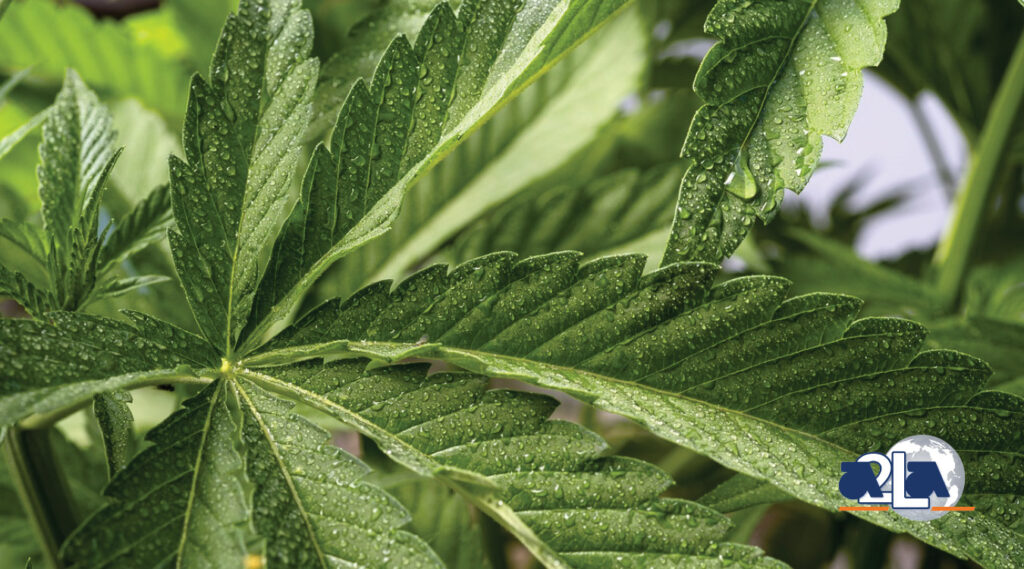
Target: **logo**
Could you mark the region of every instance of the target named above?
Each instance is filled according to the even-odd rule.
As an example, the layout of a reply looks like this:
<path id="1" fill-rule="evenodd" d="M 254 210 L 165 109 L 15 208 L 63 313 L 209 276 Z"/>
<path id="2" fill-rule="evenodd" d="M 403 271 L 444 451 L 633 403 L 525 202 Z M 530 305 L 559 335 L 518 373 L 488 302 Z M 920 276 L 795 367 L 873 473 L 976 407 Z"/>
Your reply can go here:
<path id="1" fill-rule="evenodd" d="M 901 440 L 892 446 L 886 454 L 870 453 L 863 455 L 855 462 L 845 462 L 841 464 L 842 475 L 839 481 L 839 490 L 842 495 L 863 505 L 840 507 L 844 511 L 854 510 L 885 511 L 891 507 L 896 513 L 910 520 L 925 521 L 936 519 L 952 511 L 972 511 L 974 507 L 956 507 L 963 494 L 965 477 L 963 464 L 958 454 L 946 441 L 930 435 L 915 435 Z M 878 466 L 878 474 L 872 469 L 873 464 Z"/>

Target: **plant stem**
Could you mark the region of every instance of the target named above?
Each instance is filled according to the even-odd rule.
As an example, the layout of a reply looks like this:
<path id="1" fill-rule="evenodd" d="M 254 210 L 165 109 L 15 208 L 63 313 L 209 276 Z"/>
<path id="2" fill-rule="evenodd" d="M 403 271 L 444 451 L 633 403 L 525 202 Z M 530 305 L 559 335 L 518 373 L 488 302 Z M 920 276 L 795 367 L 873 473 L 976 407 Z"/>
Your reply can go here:
<path id="1" fill-rule="evenodd" d="M 908 100 L 912 116 L 916 124 L 942 184 L 944 192 L 947 198 L 955 197 L 956 180 L 954 175 L 946 161 L 936 135 L 927 116 L 922 108 L 920 99 Z"/>
<path id="2" fill-rule="evenodd" d="M 57 569 L 62 567 L 58 553 L 60 545 L 73 529 L 76 523 L 71 507 L 70 495 L 66 483 L 54 462 L 49 430 L 24 430 L 12 427 L 6 433 L 3 444 L 4 453 L 13 483 L 32 526 L 48 566 Z"/>
<path id="3" fill-rule="evenodd" d="M 1024 34 L 1022 34 L 996 93 L 982 129 L 976 151 L 972 154 L 970 167 L 962 188 L 958 194 L 951 225 L 936 249 L 934 263 L 938 268 L 936 289 L 940 300 L 949 309 L 956 302 L 974 244 L 994 185 L 994 181 L 1011 129 L 1024 101 Z"/>

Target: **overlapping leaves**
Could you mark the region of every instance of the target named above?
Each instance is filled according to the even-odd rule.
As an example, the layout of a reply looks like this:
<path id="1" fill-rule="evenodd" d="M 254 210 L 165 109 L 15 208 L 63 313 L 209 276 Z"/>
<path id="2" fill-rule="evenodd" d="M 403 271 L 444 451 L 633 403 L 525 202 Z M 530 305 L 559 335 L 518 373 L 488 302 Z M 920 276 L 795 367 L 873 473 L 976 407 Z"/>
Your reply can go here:
<path id="1" fill-rule="evenodd" d="M 74 71 L 69 71 L 53 106 L 39 115 L 44 120 L 38 172 L 43 228 L 16 220 L 0 219 L 0 236 L 22 251 L 37 273 L 45 274 L 46 282 L 34 282 L 27 276 L 31 271 L 0 267 L 0 293 L 14 298 L 33 315 L 38 316 L 49 310 L 75 310 L 98 298 L 121 294 L 139 286 L 167 280 L 159 276 L 138 276 L 128 279 L 118 278 L 114 272 L 120 262 L 161 236 L 167 210 L 165 194 L 157 191 L 124 218 L 100 231 L 99 225 L 101 200 L 108 176 L 120 152 L 113 147 L 114 134 L 109 113 Z"/>
<path id="2" fill-rule="evenodd" d="M 920 351 L 926 332 L 910 321 L 880 318 L 855 319 L 861 301 L 842 295 L 814 294 L 785 299 L 788 282 L 778 277 L 746 277 L 711 286 L 716 267 L 683 262 L 642 277 L 643 256 L 607 257 L 579 267 L 576 254 L 566 253 L 516 260 L 509 254 L 495 254 L 471 261 L 450 272 L 443 265 L 424 269 L 392 290 L 387 282 L 369 286 L 349 299 L 328 302 L 278 337 L 266 353 L 252 357 L 246 365 L 274 364 L 312 357 L 370 357 L 390 363 L 412 357 L 440 358 L 477 373 L 514 378 L 571 393 L 597 406 L 635 419 L 660 436 L 696 450 L 737 471 L 771 483 L 785 493 L 831 510 L 845 503 L 834 489 L 839 463 L 921 431 L 942 437 L 962 452 L 975 494 L 1007 494 L 1003 508 L 921 524 L 890 514 L 864 513 L 868 520 L 993 567 L 1016 567 L 1024 555 L 1002 517 L 1022 493 L 1021 414 L 1012 396 L 977 394 L 990 372 L 983 362 L 955 351 Z"/>
<path id="3" fill-rule="evenodd" d="M 183 408 L 146 436 L 153 444 L 112 481 L 105 492 L 114 502 L 98 512 L 64 545 L 63 555 L 72 567 L 151 567 L 172 563 L 180 567 L 242 567 L 250 554 L 276 567 L 328 567 L 346 566 L 385 567 L 389 563 L 412 568 L 436 568 L 441 566 L 427 546 L 417 538 L 396 528 L 406 522 L 409 515 L 384 491 L 360 481 L 368 469 L 358 460 L 326 443 L 327 433 L 291 413 L 291 404 L 277 399 L 252 384 L 219 380 L 188 401 Z M 248 553 L 246 539 L 250 516 L 253 529 L 267 541 L 261 553 Z M 144 516 L 159 521 L 148 531 L 138 531 L 137 523 Z M 243 473 L 255 489 L 250 496 L 243 484 Z"/>
<path id="4" fill-rule="evenodd" d="M 516 536 L 545 566 L 553 568 L 642 567 L 681 567 L 711 559 L 746 568 L 784 567 L 750 546 L 721 543 L 730 525 L 725 517 L 691 502 L 657 497 L 672 483 L 669 477 L 652 465 L 640 461 L 602 456 L 608 445 L 597 435 L 575 424 L 545 420 L 558 403 L 549 397 L 523 392 L 487 389 L 487 377 L 460 373 L 427 374 L 428 365 L 399 366 L 365 371 L 366 360 L 327 363 L 311 362 L 241 374 L 274 390 L 288 393 L 325 412 L 360 427 L 378 442 L 386 453 L 420 473 L 443 480 Z"/>
<path id="5" fill-rule="evenodd" d="M 695 89 L 707 104 L 696 113 L 682 151 L 694 164 L 683 177 L 672 233 L 664 257 L 665 264 L 684 260 L 719 262 L 735 251 L 755 218 L 772 219 L 786 189 L 799 192 L 806 184 L 820 157 L 823 135 L 842 140 L 858 105 L 862 87 L 861 68 L 879 64 L 885 44 L 886 30 L 883 18 L 897 10 L 899 0 L 800 0 L 786 3 L 767 0 L 721 0 L 714 6 L 705 24 L 705 31 L 722 39 L 708 52 L 695 80 Z"/>
<path id="6" fill-rule="evenodd" d="M 244 0 L 225 28 L 207 80 L 193 79 L 185 122 L 184 159 L 172 159 L 170 193 L 178 229 L 170 234 L 175 263 L 203 338 L 141 315 L 129 314 L 131 325 L 66 312 L 0 326 L 0 417 L 5 425 L 37 415 L 63 414 L 98 393 L 168 381 L 210 383 L 149 435 L 153 444 L 116 475 L 107 491 L 111 500 L 64 545 L 64 559 L 80 567 L 237 566 L 254 557 L 282 567 L 437 566 L 439 561 L 422 541 L 400 529 L 409 517 L 389 496 L 360 480 L 366 469 L 268 391 L 287 395 L 354 425 L 405 467 L 443 481 L 503 525 L 549 567 L 668 566 L 734 561 L 751 568 L 778 565 L 751 548 L 721 544 L 728 521 L 709 507 L 659 497 L 666 477 L 646 463 L 603 457 L 604 441 L 577 425 L 548 421 L 552 400 L 529 394 L 487 389 L 486 375 L 516 378 L 564 391 L 636 420 L 661 436 L 705 454 L 745 475 L 719 491 L 744 504 L 778 498 L 781 492 L 829 509 L 843 503 L 833 489 L 838 462 L 925 429 L 957 446 L 977 481 L 970 488 L 980 512 L 923 525 L 880 513 L 865 518 L 996 568 L 1020 566 L 1021 422 L 1024 405 L 1007 394 L 978 393 L 988 369 L 976 359 L 951 351 L 920 352 L 923 329 L 891 318 L 853 321 L 860 303 L 850 297 L 818 294 L 786 299 L 786 281 L 758 276 L 711 285 L 718 268 L 700 263 L 671 264 L 644 277 L 642 255 L 611 256 L 580 267 L 573 252 L 522 259 L 496 253 L 449 271 L 444 266 L 425 269 L 394 289 L 382 282 L 319 308 L 256 352 L 270 326 L 284 318 L 330 264 L 388 229 L 407 188 L 486 118 L 626 3 L 581 0 L 553 3 L 465 2 L 457 13 L 444 3 L 430 12 L 414 44 L 401 37 L 390 44 L 370 82 L 355 80 L 329 142 L 315 149 L 290 218 L 282 219 L 310 114 L 317 64 L 309 57 L 312 24 L 297 0 Z M 750 215 L 770 216 L 782 187 L 801 187 L 815 162 L 820 132 L 840 137 L 855 103 L 859 69 L 877 59 L 889 2 L 823 0 L 788 3 L 723 0 L 708 21 L 724 41 L 709 54 L 697 86 L 710 104 L 697 116 L 685 154 L 697 163 L 686 175 L 668 258 L 719 259 L 735 246 Z M 89 165 L 75 194 L 57 192 L 67 167 L 44 179 L 47 228 L 60 224 L 67 194 L 93 207 L 103 176 Z M 425 365 L 365 369 L 368 361 L 393 363 L 411 357 L 441 358 L 477 374 L 426 374 Z M 151 226 L 158 217 L 148 202 L 123 227 Z M 112 240 L 104 259 L 114 264 L 129 247 Z M 836 23 L 874 32 L 861 41 L 835 28 Z M 102 148 L 82 163 L 109 165 Z"/>
<path id="7" fill-rule="evenodd" d="M 280 217 L 288 199 L 289 185 L 300 156 L 297 143 L 307 125 L 318 63 L 307 57 L 312 44 L 310 14 L 299 9 L 298 2 L 242 2 L 238 13 L 230 15 L 212 62 L 209 82 L 196 75 L 192 80 L 183 136 L 184 160 L 172 157 L 170 162 L 171 194 L 177 229 L 169 234 L 175 264 L 199 327 L 210 342 L 229 352 L 248 316 L 261 271 L 260 255 L 273 244 Z"/>
<path id="8" fill-rule="evenodd" d="M 393 41 L 384 53 L 371 82 L 356 79 L 342 107 L 329 145 L 317 145 L 303 181 L 301 198 L 285 225 L 259 291 L 242 352 L 257 346 L 273 323 L 286 317 L 317 278 L 335 261 L 387 231 L 396 217 L 402 197 L 413 182 L 500 107 L 530 83 L 626 4 L 625 0 L 606 2 L 579 0 L 532 4 L 503 0 L 499 2 L 467 1 L 456 14 L 446 2 L 438 5 L 427 18 L 413 46 L 404 36 Z"/>
<path id="9" fill-rule="evenodd" d="M 585 42 L 505 106 L 411 187 L 403 199 L 403 207 L 388 232 L 338 263 L 320 283 L 333 296 L 344 296 L 375 280 L 402 275 L 488 210 L 538 185 L 551 190 L 552 178 L 567 176 L 560 171 L 569 168 L 578 176 L 582 162 L 597 162 L 601 153 L 593 151 L 594 143 L 620 113 L 620 103 L 636 89 L 647 66 L 647 32 L 639 9 L 629 9 Z M 664 210 L 671 216 L 671 205 Z"/>

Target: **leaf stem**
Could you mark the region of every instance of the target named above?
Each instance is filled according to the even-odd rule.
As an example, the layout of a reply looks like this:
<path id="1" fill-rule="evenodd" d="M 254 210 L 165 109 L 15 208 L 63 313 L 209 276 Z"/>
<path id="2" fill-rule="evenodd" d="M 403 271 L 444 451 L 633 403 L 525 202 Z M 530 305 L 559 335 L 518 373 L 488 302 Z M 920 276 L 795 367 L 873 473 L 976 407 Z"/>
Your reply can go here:
<path id="1" fill-rule="evenodd" d="M 63 540 L 75 527 L 76 521 L 72 511 L 71 496 L 61 472 L 55 466 L 48 430 L 24 430 L 12 427 L 6 431 L 3 443 L 4 456 L 14 485 L 35 533 L 48 566 L 54 569 L 60 569 L 59 548 Z"/>
<path id="2" fill-rule="evenodd" d="M 996 93 L 982 129 L 976 151 L 972 156 L 969 170 L 958 195 L 952 219 L 948 230 L 936 249 L 934 263 L 938 268 L 936 287 L 940 300 L 948 309 L 956 302 L 969 260 L 994 185 L 994 181 L 1015 118 L 1024 102 L 1024 33 L 1019 40 Z"/>

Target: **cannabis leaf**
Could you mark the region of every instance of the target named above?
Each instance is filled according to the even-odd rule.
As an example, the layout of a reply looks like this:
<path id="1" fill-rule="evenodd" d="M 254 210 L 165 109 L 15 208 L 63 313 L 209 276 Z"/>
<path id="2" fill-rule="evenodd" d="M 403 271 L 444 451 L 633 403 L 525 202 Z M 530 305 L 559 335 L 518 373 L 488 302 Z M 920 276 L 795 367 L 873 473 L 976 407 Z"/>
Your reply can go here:
<path id="1" fill-rule="evenodd" d="M 238 448 L 240 425 L 230 407 L 238 405 L 231 384 L 219 380 L 185 403 L 185 407 L 146 435 L 153 445 L 133 460 L 127 468 L 116 475 L 103 492 L 115 501 L 96 513 L 64 543 L 62 554 L 72 567 L 154 567 L 173 563 L 175 567 L 242 567 L 245 554 L 244 529 L 247 520 L 246 492 L 239 477 L 245 464 Z M 144 531 L 138 531 L 140 516 L 153 521 Z"/>
<path id="2" fill-rule="evenodd" d="M 579 250 L 591 258 L 626 252 L 648 252 L 660 256 L 672 219 L 672 208 L 677 196 L 677 185 L 683 169 L 676 163 L 664 163 L 645 169 L 627 167 L 602 176 L 575 187 L 560 185 L 550 188 L 542 188 L 519 197 L 479 220 L 457 239 L 446 254 L 462 262 L 492 251 L 510 250 L 525 255 L 535 255 L 558 250 Z M 648 257 L 648 268 L 655 269 L 659 260 Z"/>
<path id="3" fill-rule="evenodd" d="M 286 317 L 318 277 L 337 260 L 388 230 L 395 218 L 405 191 L 427 170 L 500 107 L 507 102 L 625 5 L 627 0 L 600 1 L 570 0 L 527 7 L 515 1 L 486 2 L 471 0 L 462 5 L 457 15 L 447 3 L 440 3 L 427 18 L 413 46 L 404 36 L 396 39 L 387 48 L 370 83 L 358 79 L 346 97 L 329 144 L 317 145 L 303 181 L 302 197 L 285 226 L 262 283 L 241 351 L 246 353 L 259 344 L 272 324 Z"/>
<path id="4" fill-rule="evenodd" d="M 266 351 L 243 362 L 248 366 L 279 364 L 315 357 L 369 357 L 388 363 L 416 357 L 441 359 L 477 373 L 522 380 L 570 393 L 595 405 L 637 420 L 657 435 L 703 453 L 730 468 L 772 484 L 794 497 L 831 510 L 846 503 L 834 490 L 839 463 L 917 432 L 931 432 L 962 450 L 967 470 L 973 473 L 971 492 L 1019 495 L 1021 412 L 975 397 L 990 372 L 981 361 L 949 350 L 919 352 L 926 332 L 910 321 L 881 318 L 854 320 L 861 301 L 844 295 L 814 294 L 785 299 L 788 282 L 778 277 L 744 277 L 711 286 L 718 267 L 699 263 L 674 264 L 642 277 L 643 256 L 608 257 L 577 267 L 578 254 L 561 253 L 515 261 L 511 254 L 494 254 L 465 263 L 450 273 L 441 265 L 422 270 L 391 291 L 386 282 L 369 286 L 346 301 L 330 301 L 279 335 Z M 994 567 L 1014 567 L 1024 558 L 1024 549 L 1011 546 L 1011 531 L 994 515 L 979 510 L 968 519 L 951 515 L 924 525 L 890 514 L 858 512 L 863 518 L 894 531 L 907 532 L 948 551 Z"/>
<path id="5" fill-rule="evenodd" d="M 0 425 L 10 425 L 33 414 L 68 411 L 99 393 L 192 378 L 188 366 L 205 367 L 219 361 L 209 354 L 209 347 L 197 337 L 157 320 L 135 313 L 128 314 L 135 322 L 135 326 L 105 318 L 78 313 L 52 312 L 37 320 L 0 319 L 0 380 Z"/>
<path id="6" fill-rule="evenodd" d="M 249 450 L 249 479 L 257 485 L 254 501 L 254 521 L 257 531 L 268 538 L 268 558 L 272 565 L 303 567 L 334 567 L 340 559 L 365 566 L 392 564 L 409 568 L 443 566 L 428 546 L 418 538 L 396 529 L 409 521 L 408 514 L 394 499 L 376 486 L 357 482 L 369 469 L 353 457 L 329 444 L 327 433 L 290 412 L 294 404 L 277 399 L 255 385 L 243 382 L 239 385 L 245 419 L 244 438 Z"/>
<path id="7" fill-rule="evenodd" d="M 346 295 L 375 280 L 402 275 L 488 210 L 537 185 L 545 186 L 561 169 L 578 167 L 581 160 L 593 160 L 591 147 L 598 134 L 609 128 L 622 102 L 638 86 L 646 66 L 648 34 L 638 9 L 629 9 L 608 24 L 500 110 L 478 130 L 408 190 L 399 215 L 387 233 L 342 260 L 322 282 L 335 295 Z"/>
<path id="8" fill-rule="evenodd" d="M 286 393 L 355 426 L 376 440 L 384 452 L 422 475 L 440 478 L 518 537 L 546 567 L 679 566 L 709 557 L 751 568 L 783 567 L 751 547 L 720 542 L 730 525 L 726 518 L 691 502 L 657 497 L 672 481 L 653 465 L 630 459 L 601 456 L 608 446 L 599 436 L 575 424 L 546 420 L 558 402 L 544 395 L 505 390 L 487 390 L 487 377 L 460 373 L 427 374 L 428 365 L 412 365 L 366 370 L 366 359 L 323 364 L 315 362 L 241 372 L 242 377 L 273 390 Z"/>
<path id="9" fill-rule="evenodd" d="M 755 217 L 768 221 L 774 216 L 785 189 L 801 191 L 818 162 L 824 134 L 841 141 L 858 105 L 862 87 L 860 69 L 880 63 L 887 33 L 883 18 L 897 10 L 899 0 L 801 0 L 787 3 L 762 0 L 724 0 L 715 4 L 705 24 L 705 31 L 722 39 L 706 55 L 693 86 L 707 104 L 696 113 L 683 147 L 683 156 L 694 162 L 683 178 L 673 228 L 663 261 L 667 264 L 683 260 L 720 262 L 737 248 Z"/>
<path id="10" fill-rule="evenodd" d="M 301 151 L 297 143 L 307 125 L 318 62 L 308 57 L 312 43 L 310 16 L 293 1 L 274 2 L 272 11 L 265 2 L 242 2 L 238 13 L 230 15 L 211 65 L 209 82 L 196 75 L 192 79 L 183 135 L 184 160 L 174 157 L 170 159 L 171 197 L 177 228 L 169 233 L 174 260 L 192 311 L 206 339 L 230 353 L 250 311 L 261 272 L 260 255 L 272 245 Z"/>
<path id="11" fill-rule="evenodd" d="M 0 266 L 0 293 L 11 296 L 36 318 L 51 310 L 76 310 L 99 298 L 125 293 L 139 286 L 161 282 L 165 278 L 156 276 L 137 276 L 127 280 L 118 278 L 114 272 L 120 262 L 162 236 L 167 210 L 166 197 L 160 190 L 152 194 L 122 222 L 99 230 L 100 205 L 106 181 L 120 153 L 113 148 L 114 133 L 109 112 L 74 72 L 70 70 L 52 108 L 36 116 L 44 121 L 38 172 L 43 228 L 12 220 L 0 220 L 0 235 L 22 250 L 48 276 L 45 285 L 32 281 L 21 272 Z M 33 125 L 31 121 L 14 135 Z"/>
<path id="12" fill-rule="evenodd" d="M 62 554 L 72 567 L 151 567 L 174 560 L 178 567 L 241 567 L 246 554 L 245 527 L 251 509 L 254 529 L 266 539 L 266 561 L 277 567 L 334 567 L 351 563 L 366 567 L 391 562 L 404 567 L 441 567 L 432 553 L 417 537 L 394 529 L 407 521 L 407 513 L 382 490 L 359 481 L 368 470 L 358 460 L 326 443 L 328 434 L 290 412 L 291 404 L 277 399 L 252 384 L 218 380 L 185 403 L 185 407 L 149 433 L 147 438 L 154 443 L 113 480 L 105 492 L 116 501 L 100 511 L 66 542 Z M 161 520 L 161 525 L 146 531 L 138 531 L 140 516 Z M 255 489 L 250 497 L 241 483 L 243 471 Z"/>

